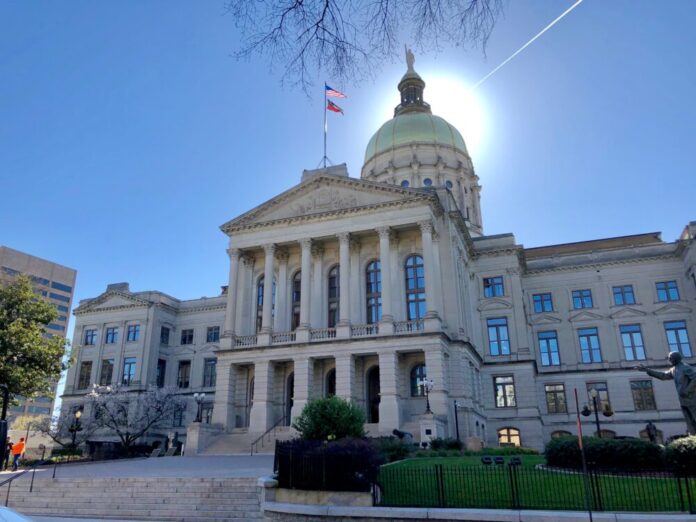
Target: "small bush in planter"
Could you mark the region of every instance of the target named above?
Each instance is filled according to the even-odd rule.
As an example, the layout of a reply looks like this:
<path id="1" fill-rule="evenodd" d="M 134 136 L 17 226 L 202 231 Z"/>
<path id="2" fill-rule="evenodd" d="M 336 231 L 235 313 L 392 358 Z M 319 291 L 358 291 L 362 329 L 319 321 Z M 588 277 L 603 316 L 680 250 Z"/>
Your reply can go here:
<path id="1" fill-rule="evenodd" d="M 365 418 L 363 410 L 353 403 L 338 397 L 334 396 L 308 402 L 292 426 L 299 432 L 302 438 L 312 440 L 332 441 L 348 437 L 360 438 L 365 435 L 363 426 Z"/>
<path id="2" fill-rule="evenodd" d="M 668 468 L 678 473 L 683 473 L 691 475 L 696 474 L 696 436 L 687 436 L 672 441 L 665 449 L 665 457 Z"/>

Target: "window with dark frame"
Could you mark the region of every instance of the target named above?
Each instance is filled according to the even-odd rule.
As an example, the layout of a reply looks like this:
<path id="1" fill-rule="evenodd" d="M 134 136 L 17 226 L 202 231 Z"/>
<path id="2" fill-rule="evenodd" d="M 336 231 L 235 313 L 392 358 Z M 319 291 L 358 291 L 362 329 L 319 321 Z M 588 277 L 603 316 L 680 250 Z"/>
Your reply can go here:
<path id="1" fill-rule="evenodd" d="M 88 329 L 84 331 L 84 345 L 87 346 L 91 346 L 96 344 L 96 340 L 97 332 L 95 329 Z"/>
<path id="2" fill-rule="evenodd" d="M 329 270 L 328 277 L 328 327 L 332 328 L 337 325 L 339 318 L 340 285 L 339 265 L 335 265 Z"/>
<path id="3" fill-rule="evenodd" d="M 214 387 L 216 384 L 216 366 L 217 360 L 214 358 L 206 358 L 204 361 L 203 384 L 203 387 Z"/>
<path id="4" fill-rule="evenodd" d="M 112 384 L 113 375 L 114 367 L 114 359 L 103 359 L 101 367 L 99 384 L 102 386 L 108 386 Z"/>
<path id="5" fill-rule="evenodd" d="M 597 327 L 578 329 L 578 335 L 581 352 L 581 361 L 586 364 L 602 362 L 601 353 L 601 348 L 598 335 L 598 330 Z"/>
<path id="6" fill-rule="evenodd" d="M 116 327 L 108 327 L 106 330 L 105 340 L 105 344 L 113 344 L 117 343 L 118 339 L 118 328 Z"/>
<path id="7" fill-rule="evenodd" d="M 623 285 L 619 286 L 614 286 L 612 290 L 614 299 L 614 304 L 618 306 L 625 305 L 632 305 L 636 302 L 632 285 Z"/>
<path id="8" fill-rule="evenodd" d="M 580 290 L 573 290 L 572 293 L 573 308 L 578 309 L 593 308 L 593 303 L 592 294 L 590 289 L 582 289 Z"/>
<path id="9" fill-rule="evenodd" d="M 669 351 L 679 352 L 686 357 L 691 357 L 692 353 L 685 321 L 669 321 L 664 323 L 665 331 L 669 348 Z"/>
<path id="10" fill-rule="evenodd" d="M 181 345 L 188 345 L 193 344 L 194 336 L 194 329 L 183 329 L 181 332 Z"/>
<path id="11" fill-rule="evenodd" d="M 156 384 L 158 388 L 162 388 L 165 384 L 166 372 L 166 360 L 162 359 L 158 359 L 157 367 L 156 380 Z"/>
<path id="12" fill-rule="evenodd" d="M 80 366 L 79 376 L 78 383 L 78 389 L 82 390 L 88 388 L 90 384 L 91 378 L 92 365 L 92 361 L 83 361 Z"/>
<path id="13" fill-rule="evenodd" d="M 218 326 L 207 327 L 206 338 L 206 342 L 210 343 L 219 342 L 220 336 L 220 327 Z"/>
<path id="14" fill-rule="evenodd" d="M 425 284 L 423 258 L 419 255 L 411 255 L 406 259 L 405 268 L 407 318 L 410 321 L 420 320 L 424 318 L 426 311 Z"/>
<path id="15" fill-rule="evenodd" d="M 367 324 L 377 324 L 381 319 L 381 266 L 379 260 L 373 260 L 366 266 L 366 314 Z"/>
<path id="16" fill-rule="evenodd" d="M 516 405 L 516 401 L 514 381 L 513 376 L 498 376 L 494 378 L 495 398 L 496 408 L 515 407 Z"/>
<path id="17" fill-rule="evenodd" d="M 189 388 L 190 384 L 190 379 L 191 363 L 190 359 L 185 361 L 179 361 L 177 382 L 178 388 Z"/>
<path id="18" fill-rule="evenodd" d="M 410 381 L 411 397 L 422 397 L 426 395 L 425 386 L 425 380 L 427 377 L 427 370 L 425 364 L 418 364 L 413 367 L 410 373 Z"/>
<path id="19" fill-rule="evenodd" d="M 560 365 L 560 360 L 557 333 L 556 331 L 540 331 L 538 334 L 538 339 L 541 362 L 542 366 L 556 366 Z"/>
<path id="20" fill-rule="evenodd" d="M 637 380 L 630 382 L 631 390 L 635 409 L 639 411 L 650 410 L 656 410 L 656 405 L 652 382 L 651 380 Z"/>
<path id="21" fill-rule="evenodd" d="M 640 324 L 632 324 L 630 325 L 620 325 L 619 328 L 620 334 L 625 356 L 627 361 L 642 360 L 646 359 Z"/>
<path id="22" fill-rule="evenodd" d="M 128 325 L 127 336 L 127 341 L 130 342 L 134 342 L 138 340 L 139 338 L 140 326 L 139 324 L 136 324 L 132 325 Z"/>
<path id="23" fill-rule="evenodd" d="M 520 447 L 521 445 L 520 431 L 515 428 L 502 428 L 497 431 L 499 445 L 503 447 Z"/>
<path id="24" fill-rule="evenodd" d="M 553 310 L 553 302 L 551 293 L 542 293 L 538 294 L 533 294 L 533 304 L 535 313 L 552 312 Z"/>
<path id="25" fill-rule="evenodd" d="M 659 302 L 677 301 L 680 299 L 678 287 L 676 281 L 672 280 L 673 281 L 665 281 L 656 283 L 657 298 Z"/>
<path id="26" fill-rule="evenodd" d="M 507 318 L 491 318 L 487 320 L 487 324 L 489 343 L 489 354 L 494 356 L 510 354 L 510 348 Z"/>
<path id="27" fill-rule="evenodd" d="M 122 378 L 122 385 L 130 385 L 134 382 L 135 378 L 136 370 L 136 357 L 128 357 L 124 358 Z"/>
<path id="28" fill-rule="evenodd" d="M 169 345 L 170 339 L 170 328 L 166 327 L 167 326 L 163 326 L 161 327 L 160 336 L 160 344 L 167 346 Z"/>
<path id="29" fill-rule="evenodd" d="M 504 296 L 504 285 L 502 276 L 495 276 L 491 277 L 483 278 L 484 297 L 488 298 L 493 297 L 500 297 Z"/>
<path id="30" fill-rule="evenodd" d="M 567 413 L 567 406 L 564 385 L 562 384 L 547 384 L 545 387 L 545 393 L 548 412 L 549 414 L 562 413 Z"/>
<path id="31" fill-rule="evenodd" d="M 591 409 L 593 409 L 593 403 L 591 391 L 594 389 L 597 391 L 597 405 L 599 411 L 605 411 L 610 407 L 610 403 L 607 384 L 606 382 L 587 382 L 586 385 L 588 399 L 588 403 Z"/>

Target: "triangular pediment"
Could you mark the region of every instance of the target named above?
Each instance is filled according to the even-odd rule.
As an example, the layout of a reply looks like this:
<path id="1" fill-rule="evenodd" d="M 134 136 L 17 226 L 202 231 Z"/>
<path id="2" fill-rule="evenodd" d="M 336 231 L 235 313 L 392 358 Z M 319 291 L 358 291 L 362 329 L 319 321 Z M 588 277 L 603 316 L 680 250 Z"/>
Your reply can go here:
<path id="1" fill-rule="evenodd" d="M 613 319 L 618 319 L 632 317 L 636 317 L 645 316 L 646 313 L 642 311 L 635 308 L 629 307 L 624 307 L 611 314 L 610 317 Z"/>
<path id="2" fill-rule="evenodd" d="M 602 315 L 595 313 L 587 311 L 581 311 L 569 317 L 569 321 L 573 322 L 588 321 L 593 321 L 605 319 Z"/>
<path id="3" fill-rule="evenodd" d="M 512 308 L 512 303 L 508 300 L 500 298 L 486 298 L 479 303 L 478 310 L 480 311 L 491 310 L 504 309 L 508 309 Z"/>
<path id="4" fill-rule="evenodd" d="M 541 314 L 535 316 L 531 319 L 532 324 L 538 325 L 549 324 L 557 324 L 563 321 L 559 318 L 549 314 Z"/>
<path id="5" fill-rule="evenodd" d="M 90 301 L 81 305 L 75 309 L 75 314 L 126 307 L 141 306 L 148 306 L 150 302 L 122 292 L 113 291 L 109 291 Z"/>
<path id="6" fill-rule="evenodd" d="M 656 315 L 661 315 L 675 313 L 689 313 L 693 310 L 688 307 L 678 303 L 668 303 L 652 312 Z"/>
<path id="7" fill-rule="evenodd" d="M 407 202 L 420 201 L 426 202 L 437 197 L 427 190 L 406 188 L 342 176 L 328 175 L 320 175 L 307 180 L 244 214 L 222 225 L 221 229 L 226 232 L 239 227 L 297 219 L 303 219 L 309 216 L 320 216 L 333 213 L 342 213 L 353 210 L 358 211 L 367 208 L 396 205 Z"/>

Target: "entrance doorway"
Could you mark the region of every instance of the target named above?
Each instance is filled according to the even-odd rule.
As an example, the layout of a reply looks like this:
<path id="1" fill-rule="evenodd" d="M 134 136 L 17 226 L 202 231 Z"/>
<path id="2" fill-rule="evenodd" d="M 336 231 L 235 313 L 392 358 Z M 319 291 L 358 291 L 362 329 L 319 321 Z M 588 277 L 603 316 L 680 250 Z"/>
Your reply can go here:
<path id="1" fill-rule="evenodd" d="M 367 375 L 367 423 L 379 423 L 380 387 L 380 381 L 379 366 L 374 366 L 368 370 Z"/>
<path id="2" fill-rule="evenodd" d="M 294 401 L 294 372 L 291 372 L 287 378 L 286 382 L 285 399 L 285 409 L 284 413 L 285 417 L 284 426 L 290 426 L 291 422 L 291 414 Z"/>

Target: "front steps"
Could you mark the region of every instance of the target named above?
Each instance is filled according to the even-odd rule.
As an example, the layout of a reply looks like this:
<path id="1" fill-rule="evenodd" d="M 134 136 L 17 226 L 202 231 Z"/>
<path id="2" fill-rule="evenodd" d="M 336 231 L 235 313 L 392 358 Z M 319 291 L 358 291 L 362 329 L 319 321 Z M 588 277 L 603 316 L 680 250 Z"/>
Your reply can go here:
<path id="1" fill-rule="evenodd" d="M 210 445 L 199 452 L 200 455 L 219 455 L 250 454 L 252 441 L 253 443 L 262 433 L 251 433 L 240 430 L 219 435 L 214 438 Z M 278 427 L 265 436 L 263 440 L 263 446 L 260 441 L 254 453 L 265 454 L 273 454 L 276 440 L 282 441 L 291 439 L 297 437 L 297 432 L 291 427 Z"/>
<path id="2" fill-rule="evenodd" d="M 26 515 L 76 517 L 94 520 L 112 518 L 122 520 L 182 522 L 227 522 L 247 520 L 262 520 L 257 479 L 253 478 L 80 478 L 35 479 L 33 492 L 29 492 L 30 477 L 24 477 L 12 483 L 8 506 Z M 7 491 L 3 487 L 2 496 Z"/>

